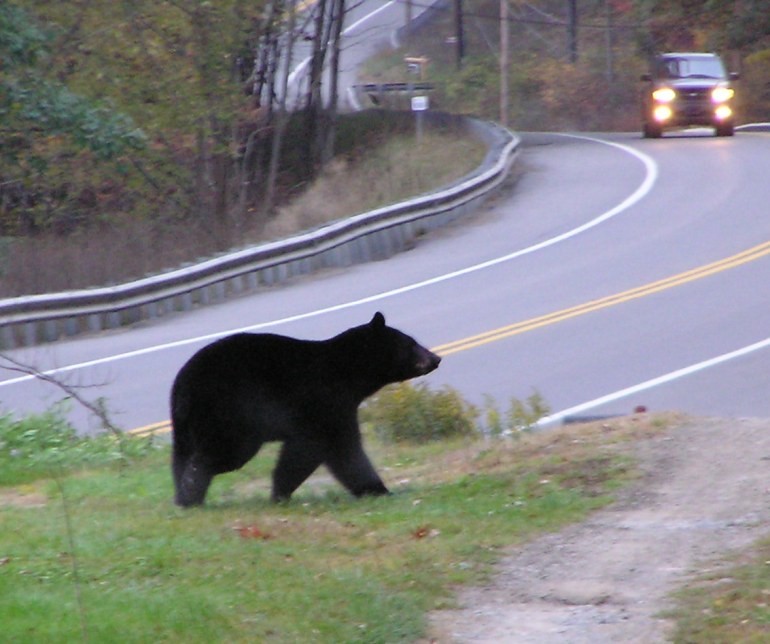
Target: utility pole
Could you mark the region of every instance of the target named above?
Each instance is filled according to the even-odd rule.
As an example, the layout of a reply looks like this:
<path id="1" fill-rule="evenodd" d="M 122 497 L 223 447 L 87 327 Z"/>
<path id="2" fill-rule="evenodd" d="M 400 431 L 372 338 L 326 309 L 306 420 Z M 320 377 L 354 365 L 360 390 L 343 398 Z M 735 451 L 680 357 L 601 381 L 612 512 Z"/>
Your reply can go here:
<path id="1" fill-rule="evenodd" d="M 606 52 L 606 73 L 607 81 L 611 83 L 614 79 L 613 45 L 613 34 L 612 11 L 612 7 L 609 0 L 605 0 L 606 28 L 605 46 Z"/>
<path id="2" fill-rule="evenodd" d="M 578 14 L 577 9 L 577 0 L 568 0 L 568 49 L 570 62 L 574 63 L 577 62 L 578 56 L 577 31 Z"/>
<path id="3" fill-rule="evenodd" d="M 463 18 L 462 0 L 455 0 L 454 6 L 455 20 L 456 46 L 456 64 L 459 71 L 462 67 L 463 59 L 465 54 L 464 47 Z"/>
<path id="4" fill-rule="evenodd" d="M 508 0 L 500 0 L 500 106 L 500 122 L 503 127 L 508 127 L 508 37 L 509 33 L 508 22 Z"/>

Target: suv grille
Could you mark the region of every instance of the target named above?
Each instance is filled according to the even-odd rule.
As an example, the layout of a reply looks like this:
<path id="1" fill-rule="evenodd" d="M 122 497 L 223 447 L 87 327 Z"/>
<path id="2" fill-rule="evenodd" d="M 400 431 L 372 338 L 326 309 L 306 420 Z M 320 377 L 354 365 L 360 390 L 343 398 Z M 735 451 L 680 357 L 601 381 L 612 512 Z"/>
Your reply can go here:
<path id="1" fill-rule="evenodd" d="M 698 102 L 709 101 L 710 99 L 711 88 L 689 88 L 678 90 L 678 95 L 681 100 L 685 102 Z"/>

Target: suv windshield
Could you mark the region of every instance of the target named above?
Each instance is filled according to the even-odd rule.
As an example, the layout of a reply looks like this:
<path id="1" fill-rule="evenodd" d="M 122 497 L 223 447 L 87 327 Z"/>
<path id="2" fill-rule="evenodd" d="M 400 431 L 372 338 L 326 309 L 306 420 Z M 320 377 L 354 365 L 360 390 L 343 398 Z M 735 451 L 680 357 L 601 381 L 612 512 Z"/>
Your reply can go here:
<path id="1" fill-rule="evenodd" d="M 695 58 L 677 57 L 667 57 L 658 60 L 656 66 L 655 72 L 657 78 L 666 79 L 695 78 L 709 78 L 720 79 L 725 78 L 725 72 L 720 59 L 716 57 L 699 57 Z"/>

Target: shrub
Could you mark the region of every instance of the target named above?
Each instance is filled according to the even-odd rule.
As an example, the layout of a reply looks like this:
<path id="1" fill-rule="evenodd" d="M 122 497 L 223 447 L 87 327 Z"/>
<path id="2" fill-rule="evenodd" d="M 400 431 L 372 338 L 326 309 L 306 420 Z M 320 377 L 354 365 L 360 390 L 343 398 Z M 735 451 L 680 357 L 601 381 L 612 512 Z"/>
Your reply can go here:
<path id="1" fill-rule="evenodd" d="M 424 384 L 412 385 L 407 382 L 385 388 L 362 407 L 361 414 L 364 422 L 373 426 L 376 435 L 385 442 L 417 442 L 443 440 L 455 437 L 469 436 L 477 433 L 476 420 L 479 412 L 477 408 L 463 399 L 459 392 L 447 385 L 436 391 L 432 391 Z"/>
<path id="2" fill-rule="evenodd" d="M 152 447 L 151 439 L 103 434 L 91 437 L 78 436 L 75 429 L 69 424 L 60 408 L 54 408 L 43 413 L 16 419 L 10 415 L 0 416 L 0 485 L 12 485 L 30 481 L 56 473 L 60 468 L 65 470 L 84 465 L 102 465 L 142 456 Z"/>
<path id="3" fill-rule="evenodd" d="M 504 414 L 498 409 L 492 396 L 484 395 L 484 425 L 480 426 L 477 422 L 480 412 L 478 408 L 464 399 L 458 391 L 447 385 L 434 392 L 424 383 L 414 385 L 405 382 L 387 387 L 375 396 L 369 399 L 361 409 L 361 418 L 364 423 L 372 426 L 375 433 L 383 442 L 414 442 L 435 441 L 465 436 L 484 435 L 495 437 L 508 436 L 516 437 L 520 432 L 531 430 L 539 420 L 550 413 L 550 407 L 539 392 L 535 391 L 523 401 L 513 396 L 510 400 L 508 411 Z"/>

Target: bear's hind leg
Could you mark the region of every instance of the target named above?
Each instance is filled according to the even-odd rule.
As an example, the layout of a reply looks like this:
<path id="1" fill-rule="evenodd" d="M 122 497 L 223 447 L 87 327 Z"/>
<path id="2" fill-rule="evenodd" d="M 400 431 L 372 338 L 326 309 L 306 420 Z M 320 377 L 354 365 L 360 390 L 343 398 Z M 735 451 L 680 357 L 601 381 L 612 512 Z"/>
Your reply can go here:
<path id="1" fill-rule="evenodd" d="M 184 507 L 194 506 L 203 504 L 208 489 L 215 473 L 210 467 L 199 458 L 197 454 L 193 454 L 193 456 L 187 459 L 184 466 L 177 462 L 176 456 L 174 462 L 174 471 L 176 490 L 175 501 L 177 505 Z"/>
<path id="2" fill-rule="evenodd" d="M 178 496 L 181 485 L 182 477 L 188 457 L 177 452 L 177 450 L 172 448 L 172 469 L 173 481 L 176 495 Z"/>
<path id="3" fill-rule="evenodd" d="M 318 467 L 323 461 L 322 450 L 321 446 L 313 442 L 297 441 L 283 443 L 276 466 L 273 473 L 273 481 L 272 500 L 276 502 L 289 500 L 292 494 Z"/>

